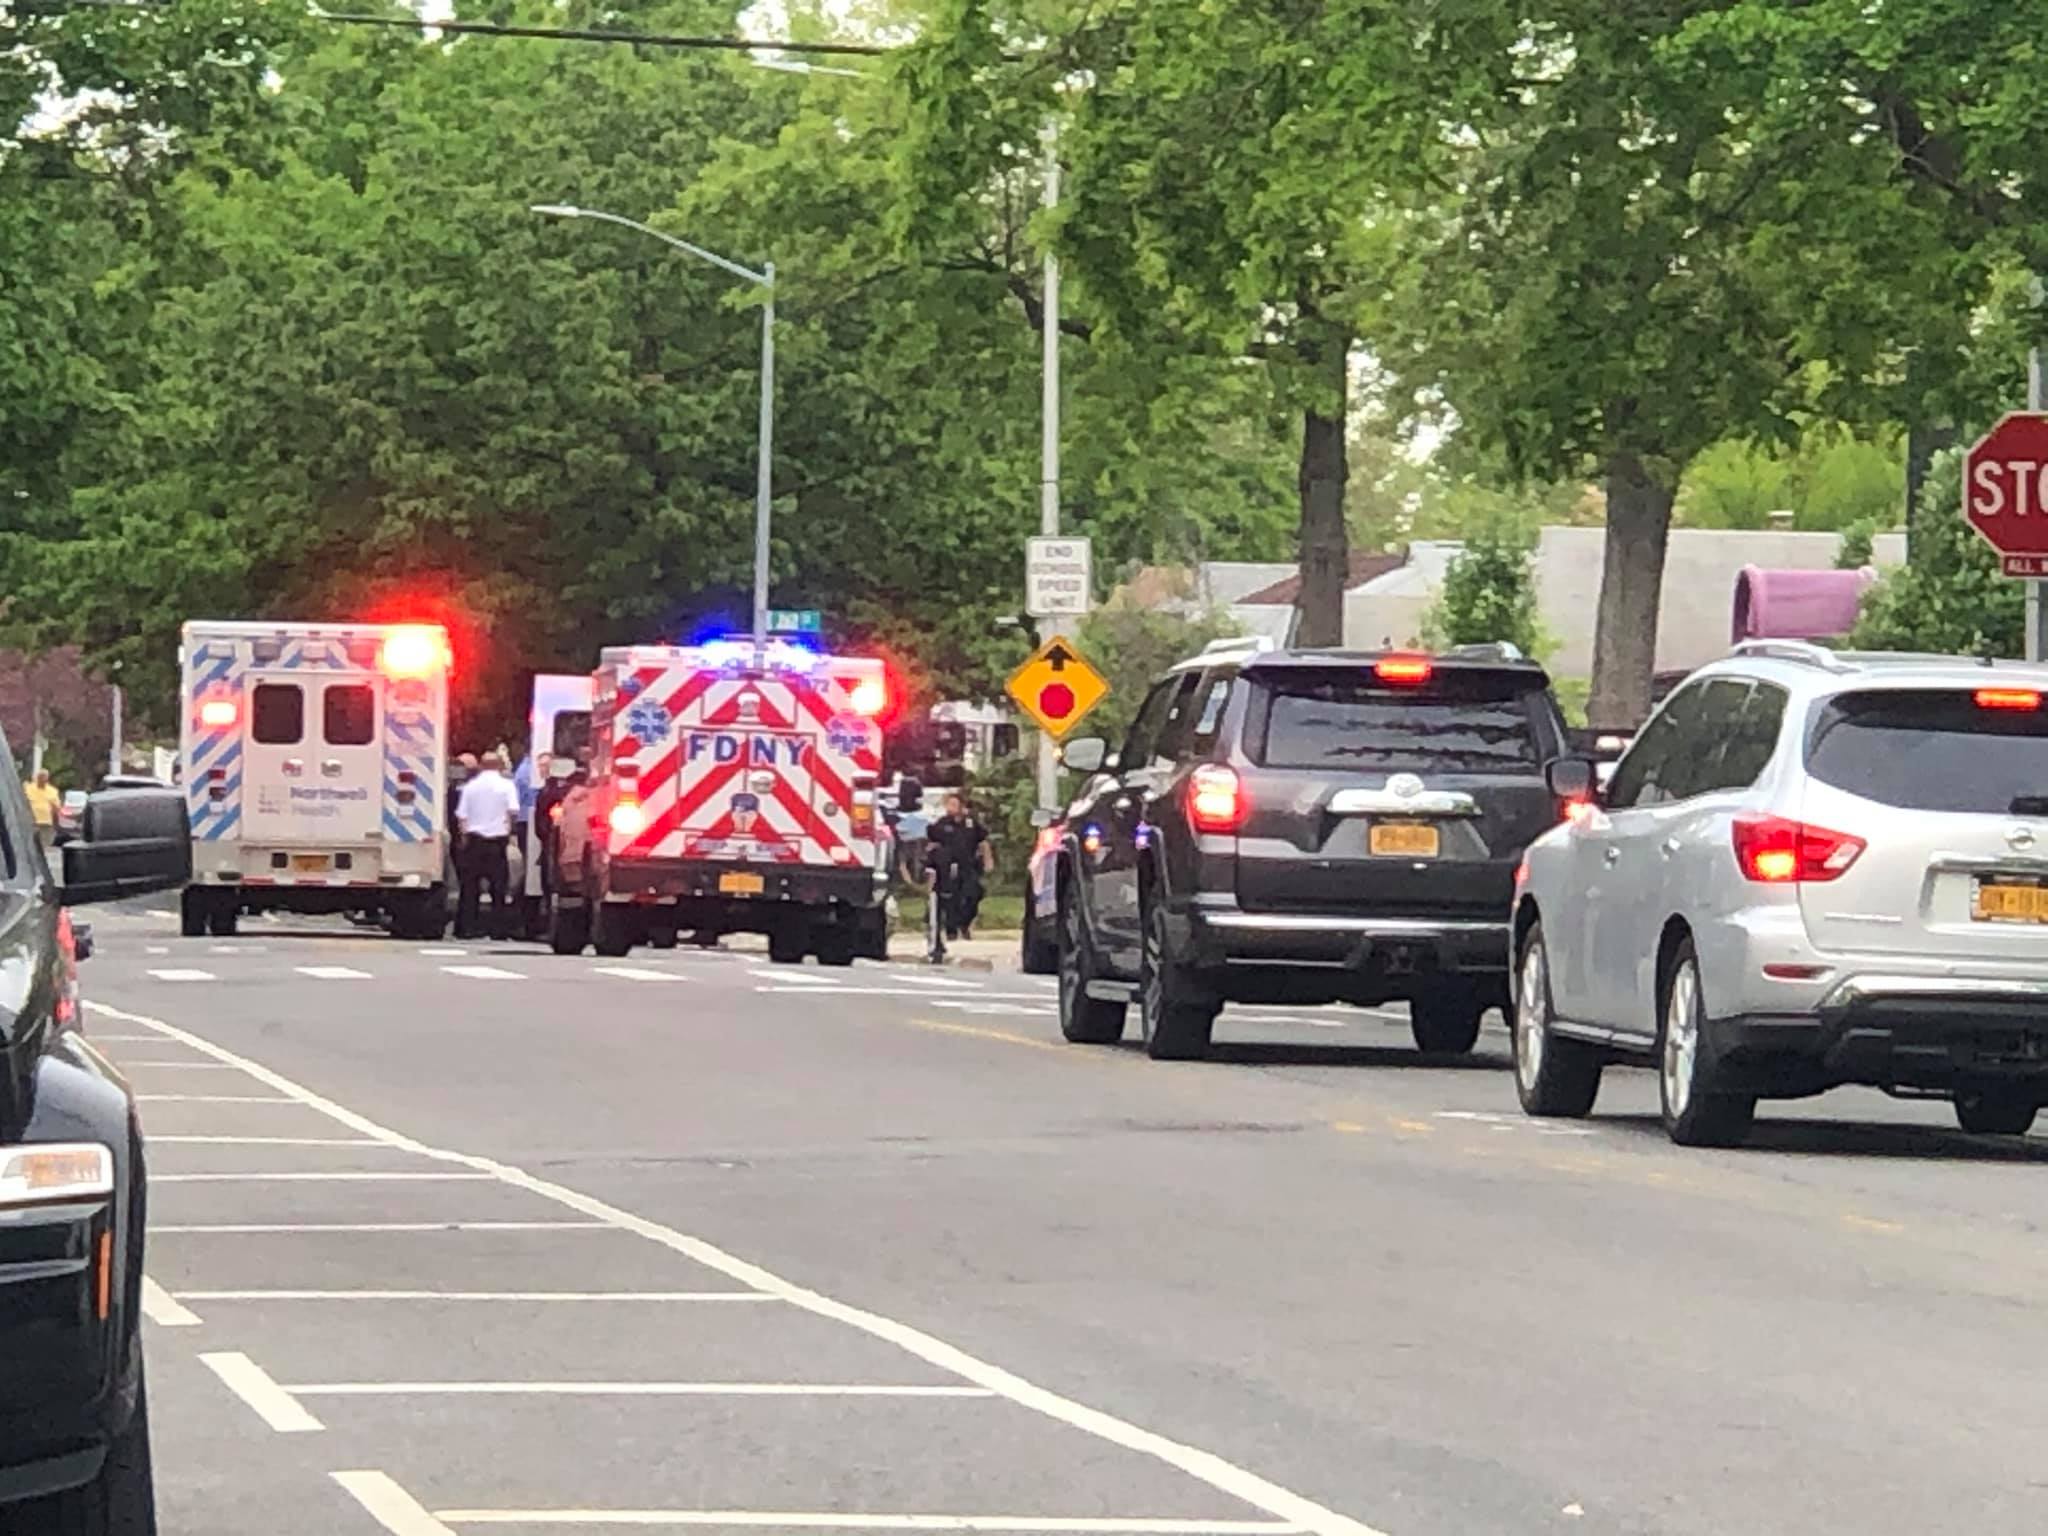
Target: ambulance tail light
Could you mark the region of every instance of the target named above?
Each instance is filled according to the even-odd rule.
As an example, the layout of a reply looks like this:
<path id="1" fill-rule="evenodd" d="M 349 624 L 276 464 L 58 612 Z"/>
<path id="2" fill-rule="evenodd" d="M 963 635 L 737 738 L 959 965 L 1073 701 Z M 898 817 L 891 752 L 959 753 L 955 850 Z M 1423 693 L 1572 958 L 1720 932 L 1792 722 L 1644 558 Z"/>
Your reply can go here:
<path id="1" fill-rule="evenodd" d="M 871 719 L 882 715 L 888 707 L 889 695 L 886 681 L 877 675 L 861 678 L 850 692 L 850 707 L 853 713 Z"/>
<path id="2" fill-rule="evenodd" d="M 202 726 L 215 730 L 231 728 L 238 722 L 239 713 L 235 700 L 227 698 L 214 698 L 202 702 L 199 711 L 199 719 Z"/>
<path id="3" fill-rule="evenodd" d="M 637 798 L 620 797 L 613 805 L 608 816 L 608 825 L 613 834 L 623 837 L 635 837 L 645 830 L 647 823 L 645 813 Z"/>
<path id="4" fill-rule="evenodd" d="M 856 781 L 852 790 L 849 812 L 849 831 L 853 837 L 867 839 L 875 836 L 875 791 L 873 779 L 864 777 Z"/>
<path id="5" fill-rule="evenodd" d="M 400 626 L 392 630 L 385 638 L 380 656 L 380 667 L 389 677 L 407 679 L 427 677 L 446 666 L 449 660 L 445 638 L 439 630 L 426 626 Z"/>

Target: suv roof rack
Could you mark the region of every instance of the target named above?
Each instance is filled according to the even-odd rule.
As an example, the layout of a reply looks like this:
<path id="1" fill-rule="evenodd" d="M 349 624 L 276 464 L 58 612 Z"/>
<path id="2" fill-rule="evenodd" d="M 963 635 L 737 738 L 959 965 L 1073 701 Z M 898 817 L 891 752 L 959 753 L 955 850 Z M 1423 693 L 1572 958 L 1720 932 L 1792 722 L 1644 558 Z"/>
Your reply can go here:
<path id="1" fill-rule="evenodd" d="M 1520 662 L 1529 659 L 1518 646 L 1506 641 L 1495 641 L 1454 646 L 1442 653 L 1445 657 L 1485 661 Z"/>
<path id="2" fill-rule="evenodd" d="M 1829 648 L 1811 642 L 1789 639 L 1752 639 L 1738 642 L 1729 654 L 1736 656 L 1782 660 L 1818 668 L 1836 674 L 1851 674 L 1857 669 Z"/>
<path id="3" fill-rule="evenodd" d="M 1197 655 L 1204 658 L 1245 653 L 1264 653 L 1278 649 L 1277 644 L 1271 637 L 1263 635 L 1246 635 L 1220 638 L 1207 643 Z"/>

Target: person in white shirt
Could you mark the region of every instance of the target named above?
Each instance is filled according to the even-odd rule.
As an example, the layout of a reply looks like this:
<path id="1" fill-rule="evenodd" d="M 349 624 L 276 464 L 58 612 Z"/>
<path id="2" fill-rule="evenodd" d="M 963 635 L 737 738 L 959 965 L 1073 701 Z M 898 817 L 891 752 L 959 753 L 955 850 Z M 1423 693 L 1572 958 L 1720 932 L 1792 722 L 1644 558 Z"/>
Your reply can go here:
<path id="1" fill-rule="evenodd" d="M 460 938 L 477 938 L 482 891 L 487 886 L 491 896 L 490 937 L 507 937 L 510 923 L 507 848 L 518 810 L 518 789 L 502 774 L 503 760 L 496 752 L 483 755 L 479 771 L 463 786 L 456 810 L 456 820 L 463 835 L 459 867 L 460 889 L 456 931 Z"/>

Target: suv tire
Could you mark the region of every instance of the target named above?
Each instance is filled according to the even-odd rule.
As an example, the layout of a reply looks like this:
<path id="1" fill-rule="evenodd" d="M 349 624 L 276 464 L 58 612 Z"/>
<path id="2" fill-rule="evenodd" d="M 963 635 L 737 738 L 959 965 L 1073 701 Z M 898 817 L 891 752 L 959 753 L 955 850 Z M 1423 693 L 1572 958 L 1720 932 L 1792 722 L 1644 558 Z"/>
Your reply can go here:
<path id="1" fill-rule="evenodd" d="M 558 897 L 550 900 L 547 937 L 552 953 L 563 956 L 580 955 L 588 943 L 590 935 L 590 912 L 586 906 L 568 907 Z"/>
<path id="2" fill-rule="evenodd" d="M 1720 1091 L 1714 1065 L 1709 1059 L 1704 1025 L 1707 1017 L 1694 942 L 1686 937 L 1673 956 L 1662 990 L 1657 1049 L 1662 1116 L 1670 1140 L 1682 1146 L 1736 1146 L 1746 1139 L 1754 1120 L 1756 1096 Z"/>
<path id="3" fill-rule="evenodd" d="M 146 1383 L 141 1387 L 128 1424 L 110 1444 L 98 1475 L 82 1486 L 21 1506 L 22 1530 L 33 1530 L 43 1536 L 156 1536 L 157 1528 L 152 1472 Z"/>
<path id="4" fill-rule="evenodd" d="M 1411 1033 L 1418 1049 L 1427 1054 L 1456 1055 L 1469 1053 L 1477 1043 L 1485 1009 L 1475 989 L 1463 983 L 1451 982 L 1410 1000 Z"/>
<path id="5" fill-rule="evenodd" d="M 1059 972 L 1058 1011 L 1063 1038 L 1072 1043 L 1107 1045 L 1121 1042 L 1125 1029 L 1127 1009 L 1126 1004 L 1089 997 L 1087 985 L 1097 977 L 1094 959 L 1079 901 L 1069 882 L 1063 880 L 1059 888 Z"/>
<path id="6" fill-rule="evenodd" d="M 1596 1050 L 1584 1042 L 1556 1035 L 1551 1027 L 1553 1017 L 1546 945 L 1540 921 L 1525 936 L 1520 953 L 1511 1031 L 1518 1098 L 1526 1115 L 1542 1117 L 1582 1118 L 1589 1114 L 1598 1095 L 1604 1062 Z"/>
<path id="7" fill-rule="evenodd" d="M 1959 1093 L 1953 1102 L 1958 1124 L 1966 1132 L 1973 1134 L 2024 1136 L 2031 1128 L 2039 1107 L 2030 1096 L 2016 1095 L 2010 1091 Z"/>
<path id="8" fill-rule="evenodd" d="M 1167 946 L 1166 914 L 1163 904 L 1147 896 L 1142 905 L 1143 934 L 1139 990 L 1141 1033 L 1152 1060 L 1190 1060 L 1204 1058 L 1210 1050 L 1213 1027 L 1221 1002 L 1201 984 L 1189 968 L 1172 959 Z"/>
<path id="9" fill-rule="evenodd" d="M 768 936 L 768 949 L 771 962 L 780 965 L 801 965 L 807 953 L 807 932 L 799 925 L 785 925 L 770 932 Z"/>
<path id="10" fill-rule="evenodd" d="M 826 967 L 847 967 L 853 964 L 857 955 L 857 936 L 851 924 L 836 924 L 820 928 L 816 936 L 815 953 L 820 965 Z"/>

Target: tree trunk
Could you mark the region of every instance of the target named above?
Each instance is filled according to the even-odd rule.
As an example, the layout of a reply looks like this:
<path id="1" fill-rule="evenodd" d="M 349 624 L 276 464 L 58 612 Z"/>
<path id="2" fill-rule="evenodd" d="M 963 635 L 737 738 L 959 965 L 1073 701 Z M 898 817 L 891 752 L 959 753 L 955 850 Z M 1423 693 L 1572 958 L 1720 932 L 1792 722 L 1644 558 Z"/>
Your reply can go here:
<path id="1" fill-rule="evenodd" d="M 1615 453 L 1606 466 L 1606 530 L 1602 579 L 1597 612 L 1592 685 L 1588 708 L 1588 725 L 1602 729 L 1628 731 L 1639 725 L 1649 712 L 1662 584 L 1675 486 L 1660 483 L 1655 473 L 1634 453 Z"/>
<path id="2" fill-rule="evenodd" d="M 1325 394 L 1304 410 L 1299 477 L 1300 511 L 1300 581 L 1296 643 L 1303 646 L 1332 647 L 1343 645 L 1343 606 L 1349 571 L 1349 549 L 1345 510 L 1345 493 L 1348 470 L 1346 436 L 1347 348 L 1333 345 L 1334 358 L 1323 365 Z"/>

